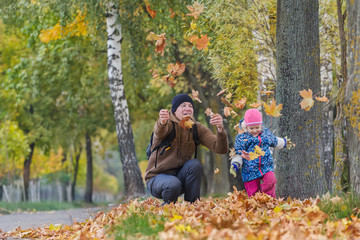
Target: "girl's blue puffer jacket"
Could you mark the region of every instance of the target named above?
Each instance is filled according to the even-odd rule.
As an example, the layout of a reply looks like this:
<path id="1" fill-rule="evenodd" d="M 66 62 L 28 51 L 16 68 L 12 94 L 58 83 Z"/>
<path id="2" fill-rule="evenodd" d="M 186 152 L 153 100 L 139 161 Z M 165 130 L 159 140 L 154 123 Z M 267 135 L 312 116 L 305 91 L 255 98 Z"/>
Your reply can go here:
<path id="1" fill-rule="evenodd" d="M 270 171 L 274 171 L 273 157 L 271 155 L 269 147 L 277 147 L 278 143 L 278 138 L 267 129 L 263 127 L 262 132 L 256 137 L 252 136 L 248 131 L 244 133 L 236 136 L 235 143 L 235 149 L 236 153 L 241 155 L 242 150 L 245 150 L 247 152 L 254 152 L 255 146 L 259 146 L 266 154 L 257 158 L 253 160 L 249 160 L 243 159 L 242 176 L 243 182 L 248 182 L 261 177 Z"/>

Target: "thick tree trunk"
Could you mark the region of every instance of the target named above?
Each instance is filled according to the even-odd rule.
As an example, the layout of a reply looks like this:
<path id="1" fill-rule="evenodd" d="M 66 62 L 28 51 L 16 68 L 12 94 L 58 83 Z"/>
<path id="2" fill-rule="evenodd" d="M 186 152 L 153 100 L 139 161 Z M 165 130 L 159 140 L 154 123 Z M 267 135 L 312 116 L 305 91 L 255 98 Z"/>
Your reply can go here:
<path id="1" fill-rule="evenodd" d="M 137 159 L 136 157 L 133 136 L 128 107 L 125 94 L 121 65 L 121 43 L 122 39 L 121 32 L 121 25 L 119 21 L 119 17 L 118 10 L 114 4 L 110 3 L 108 6 L 108 10 L 106 18 L 107 24 L 108 41 L 107 45 L 108 55 L 108 74 L 110 86 L 110 91 L 114 108 L 114 113 L 121 159 L 123 168 L 125 187 L 125 194 L 127 198 L 131 198 L 145 195 L 145 189 Z"/>
<path id="2" fill-rule="evenodd" d="M 76 147 L 75 150 L 75 163 L 73 163 L 74 167 L 73 176 L 73 178 L 71 186 L 71 198 L 73 202 L 75 199 L 75 191 L 77 179 L 79 166 L 79 161 L 82 150 L 82 147 L 80 147 L 79 151 L 76 151 Z"/>
<path id="3" fill-rule="evenodd" d="M 317 103 L 308 111 L 301 110 L 299 104 L 302 98 L 298 92 L 304 89 L 311 89 L 315 94 L 320 92 L 319 19 L 319 4 L 317 0 L 308 1 L 288 0 L 278 0 L 277 3 L 277 58 L 277 90 L 276 99 L 278 104 L 283 103 L 282 115 L 277 122 L 278 136 L 289 137 L 292 141 L 296 143 L 296 147 L 289 150 L 284 149 L 279 151 L 277 160 L 276 175 L 278 180 L 277 189 L 277 195 L 280 197 L 287 197 L 304 198 L 313 197 L 324 192 L 325 188 L 324 163 L 322 158 L 321 120 L 321 111 Z"/>
<path id="4" fill-rule="evenodd" d="M 342 13 L 342 0 L 337 0 L 337 7 L 339 27 L 339 31 L 341 47 L 341 68 L 342 78 L 339 78 L 338 81 L 339 94 L 337 98 L 336 105 L 336 117 L 334 123 L 334 167 L 332 177 L 332 190 L 334 193 L 338 193 L 342 191 L 343 187 L 341 183 L 342 178 L 345 169 L 349 169 L 344 165 L 350 163 L 345 159 L 347 159 L 346 154 L 344 150 L 345 143 L 343 131 L 344 133 L 344 103 L 345 87 L 347 80 L 346 45 L 346 39 L 344 27 L 345 21 L 345 14 Z"/>
<path id="5" fill-rule="evenodd" d="M 28 155 L 26 157 L 24 163 L 23 175 L 24 191 L 23 199 L 24 201 L 28 201 L 29 199 L 29 192 L 30 174 L 30 168 L 32 160 L 32 158 L 35 146 L 35 143 L 32 143 L 28 146 L 30 147 L 30 151 Z"/>
<path id="6" fill-rule="evenodd" d="M 355 191 L 355 193 L 360 194 L 360 177 L 359 173 L 360 169 L 360 120 L 360 61 L 359 57 L 360 55 L 360 1 L 347 0 L 346 5 L 348 16 L 348 34 L 347 57 L 348 80 L 345 92 L 345 101 L 347 113 L 346 112 L 347 120 L 347 141 L 348 157 L 350 165 L 350 183 L 351 189 Z"/>
<path id="7" fill-rule="evenodd" d="M 87 163 L 86 182 L 86 188 L 85 190 L 84 201 L 90 203 L 92 202 L 93 184 L 93 169 L 92 150 L 92 145 L 90 136 L 87 133 L 86 136 L 86 149 Z"/>

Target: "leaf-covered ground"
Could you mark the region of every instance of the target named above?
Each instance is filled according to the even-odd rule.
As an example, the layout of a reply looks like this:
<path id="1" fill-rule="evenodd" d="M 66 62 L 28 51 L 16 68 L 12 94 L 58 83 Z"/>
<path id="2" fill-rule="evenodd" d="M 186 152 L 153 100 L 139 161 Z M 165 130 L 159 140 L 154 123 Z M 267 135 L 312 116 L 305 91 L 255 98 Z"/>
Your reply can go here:
<path id="1" fill-rule="evenodd" d="M 161 206 L 162 201 L 152 198 L 144 200 L 135 200 L 121 205 L 107 213 L 100 213 L 93 219 L 89 219 L 83 223 L 75 222 L 72 226 L 64 225 L 55 226 L 51 225 L 45 228 L 29 229 L 24 230 L 19 228 L 9 233 L 0 233 L 0 237 L 19 238 L 62 239 L 197 239 L 297 239 L 360 239 L 360 220 L 355 216 L 335 221 L 331 221 L 325 213 L 321 211 L 317 205 L 317 200 L 312 200 L 274 199 L 264 194 L 258 194 L 249 199 L 244 191 L 239 191 L 235 189 L 233 193 L 229 193 L 228 197 L 223 199 L 213 198 L 207 198 L 192 204 L 182 202 Z"/>

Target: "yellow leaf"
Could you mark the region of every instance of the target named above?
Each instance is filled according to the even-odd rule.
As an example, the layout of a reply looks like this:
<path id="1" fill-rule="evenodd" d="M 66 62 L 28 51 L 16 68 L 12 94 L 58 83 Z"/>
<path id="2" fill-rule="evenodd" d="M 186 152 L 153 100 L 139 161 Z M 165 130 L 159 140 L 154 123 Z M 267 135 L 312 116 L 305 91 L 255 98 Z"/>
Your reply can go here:
<path id="1" fill-rule="evenodd" d="M 305 110 L 305 111 L 309 111 L 312 107 L 314 103 L 314 100 L 311 98 L 313 97 L 312 95 L 313 93 L 311 89 L 307 89 L 309 90 L 307 92 L 305 89 L 301 91 L 299 91 L 300 94 L 304 99 L 300 102 L 301 108 Z"/>
<path id="2" fill-rule="evenodd" d="M 254 108 L 259 108 L 257 107 L 261 106 L 261 102 L 257 102 L 259 103 L 253 103 L 249 105 Z"/>
<path id="3" fill-rule="evenodd" d="M 190 25 L 190 27 L 192 30 L 196 30 L 197 26 L 197 24 L 193 22 L 191 22 Z"/>
<path id="4" fill-rule="evenodd" d="M 262 150 L 259 146 L 255 146 L 255 153 L 261 156 L 264 156 L 265 154 L 264 150 L 263 152 Z"/>
<path id="5" fill-rule="evenodd" d="M 278 206 L 274 208 L 274 212 L 277 213 L 281 211 L 283 209 L 279 206 Z"/>
<path id="6" fill-rule="evenodd" d="M 61 225 L 58 225 L 56 226 L 52 224 L 50 224 L 49 229 L 49 230 L 58 231 L 61 229 Z"/>
<path id="7" fill-rule="evenodd" d="M 274 117 L 278 117 L 282 115 L 280 112 L 282 110 L 282 106 L 283 104 L 276 105 L 276 101 L 273 99 L 270 105 L 266 104 L 265 102 L 263 103 L 265 110 L 265 112 L 269 115 Z"/>
<path id="8" fill-rule="evenodd" d="M 180 121 L 179 125 L 181 125 L 179 126 L 185 129 L 191 129 L 192 127 L 195 123 L 192 121 L 190 116 L 186 116 Z"/>
<path id="9" fill-rule="evenodd" d="M 254 152 L 250 152 L 249 154 L 250 160 L 252 160 L 256 159 L 261 155 L 258 155 L 258 154 Z"/>

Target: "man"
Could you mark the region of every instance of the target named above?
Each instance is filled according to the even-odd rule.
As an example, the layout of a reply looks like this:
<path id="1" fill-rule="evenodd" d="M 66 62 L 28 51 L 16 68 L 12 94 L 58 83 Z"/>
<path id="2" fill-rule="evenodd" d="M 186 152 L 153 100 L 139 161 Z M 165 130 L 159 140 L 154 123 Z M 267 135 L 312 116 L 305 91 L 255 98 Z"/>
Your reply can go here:
<path id="1" fill-rule="evenodd" d="M 217 135 L 213 134 L 211 130 L 204 126 L 193 118 L 194 104 L 192 99 L 186 94 L 179 94 L 173 98 L 171 112 L 165 109 L 161 109 L 159 113 L 159 118 L 154 127 L 153 146 L 157 146 L 166 137 L 171 133 L 173 126 L 175 129 L 175 136 L 171 143 L 171 147 L 167 146 L 157 151 L 153 151 L 149 159 L 148 165 L 145 174 L 145 180 L 149 191 L 154 197 L 163 199 L 165 203 L 176 202 L 179 195 L 184 194 L 184 200 L 192 203 L 200 198 L 200 190 L 202 174 L 202 166 L 199 160 L 191 158 L 195 152 L 195 143 L 192 129 L 182 128 L 179 124 L 184 117 L 189 116 L 196 125 L 199 141 L 199 143 L 218 154 L 224 154 L 228 152 L 228 141 L 227 134 L 223 127 L 223 119 L 221 115 L 217 114 L 212 114 L 209 124 L 217 126 Z"/>

